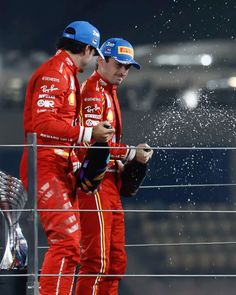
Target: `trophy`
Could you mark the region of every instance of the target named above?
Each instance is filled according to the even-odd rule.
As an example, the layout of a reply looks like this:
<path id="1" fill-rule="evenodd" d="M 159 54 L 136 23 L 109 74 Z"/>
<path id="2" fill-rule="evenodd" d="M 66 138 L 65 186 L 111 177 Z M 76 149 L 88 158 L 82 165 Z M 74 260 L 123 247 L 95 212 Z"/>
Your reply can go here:
<path id="1" fill-rule="evenodd" d="M 6 174 L 0 170 L 0 209 L 3 215 L 8 229 L 7 236 L 6 248 L 0 265 L 0 270 L 4 270 L 21 269 L 27 267 L 27 261 L 28 247 L 27 242 L 22 233 L 21 228 L 19 224 L 19 219 L 21 215 L 23 209 L 27 200 L 27 194 L 22 185 L 21 181 L 16 178 Z"/>

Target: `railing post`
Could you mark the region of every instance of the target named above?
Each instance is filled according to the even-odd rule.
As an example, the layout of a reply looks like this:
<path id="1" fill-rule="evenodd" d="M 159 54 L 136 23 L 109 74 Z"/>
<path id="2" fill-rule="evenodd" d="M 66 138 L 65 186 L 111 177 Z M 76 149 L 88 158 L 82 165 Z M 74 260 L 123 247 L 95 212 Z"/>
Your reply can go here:
<path id="1" fill-rule="evenodd" d="M 36 133 L 30 133 L 27 138 L 27 142 L 30 146 L 28 148 L 28 200 L 29 208 L 33 210 L 29 215 L 28 219 L 29 223 L 29 233 L 30 239 L 28 242 L 28 259 L 27 274 L 33 274 L 29 276 L 27 282 L 27 295 L 39 295 L 38 270 L 38 225 L 37 202 L 37 138 Z"/>

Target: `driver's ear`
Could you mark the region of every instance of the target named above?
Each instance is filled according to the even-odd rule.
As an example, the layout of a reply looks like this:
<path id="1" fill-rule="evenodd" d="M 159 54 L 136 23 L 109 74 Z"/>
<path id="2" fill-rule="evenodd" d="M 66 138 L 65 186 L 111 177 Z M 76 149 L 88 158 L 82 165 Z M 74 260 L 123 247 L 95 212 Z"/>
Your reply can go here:
<path id="1" fill-rule="evenodd" d="M 97 63 L 101 64 L 104 60 L 101 56 L 98 56 L 97 61 Z"/>
<path id="2" fill-rule="evenodd" d="M 90 45 L 86 45 L 84 49 L 84 54 L 89 53 L 90 53 L 91 49 L 91 46 Z"/>

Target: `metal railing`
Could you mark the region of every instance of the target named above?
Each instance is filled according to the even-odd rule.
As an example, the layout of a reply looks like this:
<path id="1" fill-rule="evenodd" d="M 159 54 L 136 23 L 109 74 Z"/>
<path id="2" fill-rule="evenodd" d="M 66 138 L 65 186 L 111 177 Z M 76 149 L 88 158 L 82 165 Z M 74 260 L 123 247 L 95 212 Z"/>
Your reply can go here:
<path id="1" fill-rule="evenodd" d="M 27 274 L 19 274 L 14 276 L 27 277 L 27 295 L 39 295 L 39 276 L 59 276 L 54 274 L 44 274 L 40 275 L 39 272 L 38 249 L 45 248 L 47 247 L 39 247 L 38 242 L 38 212 L 53 212 L 57 211 L 59 212 L 70 211 L 77 212 L 84 211 L 88 212 L 101 211 L 105 212 L 114 211 L 122 211 L 120 210 L 79 210 L 47 209 L 37 209 L 37 151 L 39 147 L 61 148 L 66 146 L 58 145 L 59 146 L 51 145 L 37 145 L 37 138 L 36 133 L 28 134 L 28 143 L 24 145 L 1 145 L 0 147 L 27 147 L 28 151 L 28 175 L 31 175 L 28 178 L 28 205 L 30 209 L 22 209 L 21 212 L 29 212 L 28 220 L 31 226 L 29 226 L 29 235 L 31 236 L 31 240 L 28 244 L 29 248 L 28 259 Z M 121 210 L 127 213 L 199 213 L 232 214 L 236 214 L 235 210 L 230 211 L 226 210 L 153 210 L 144 210 L 140 209 L 134 210 Z M 224 277 L 222 278 L 231 277 L 236 277 L 236 274 L 125 274 L 124 277 Z M 160 243 L 138 244 L 134 244 L 126 245 L 126 247 L 174 246 L 199 245 L 213 245 L 235 244 L 235 241 L 229 241 L 209 242 L 203 241 L 205 242 L 175 243 Z M 207 186 L 211 187 L 216 186 L 235 186 L 236 183 L 217 183 L 215 184 L 203 184 L 171 185 L 165 185 L 141 186 L 141 189 L 172 188 L 201 187 Z M 232 150 L 236 150 L 236 147 L 150 147 L 154 150 Z M 97 274 L 84 274 L 80 276 L 97 276 Z M 89 148 L 82 146 L 71 146 L 71 148 Z M 79 276 L 74 274 L 68 274 L 65 276 Z M 99 274 L 99 276 L 110 276 L 112 275 Z M 11 275 L 0 274 L 2 277 Z M 119 274 L 111 276 L 120 276 Z"/>

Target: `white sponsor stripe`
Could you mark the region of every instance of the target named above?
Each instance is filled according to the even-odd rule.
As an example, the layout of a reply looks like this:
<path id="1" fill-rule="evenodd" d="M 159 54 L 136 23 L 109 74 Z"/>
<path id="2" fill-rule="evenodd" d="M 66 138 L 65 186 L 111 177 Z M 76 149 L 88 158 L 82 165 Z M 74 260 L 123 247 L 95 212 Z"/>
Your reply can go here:
<path id="1" fill-rule="evenodd" d="M 79 137 L 77 142 L 80 143 L 82 142 L 83 132 L 84 134 L 84 128 L 86 127 L 80 126 L 80 130 Z"/>
<path id="2" fill-rule="evenodd" d="M 91 141 L 92 133 L 92 129 L 94 128 L 89 127 L 85 127 L 84 137 L 83 138 L 83 142 L 90 142 Z"/>
<path id="3" fill-rule="evenodd" d="M 96 119 L 100 119 L 103 117 L 101 115 L 91 114 L 85 114 L 85 118 L 91 118 Z"/>
<path id="4" fill-rule="evenodd" d="M 136 150 L 134 146 L 130 146 L 129 150 L 128 148 L 127 151 L 126 161 L 130 161 L 133 160 L 136 154 Z"/>
<path id="5" fill-rule="evenodd" d="M 57 283 L 56 289 L 56 293 L 54 294 L 58 295 L 59 294 L 59 290 L 61 277 L 62 272 L 65 261 L 65 257 L 63 257 L 62 260 L 59 272 Z"/>
<path id="6" fill-rule="evenodd" d="M 105 95 L 107 103 L 107 107 L 110 108 L 111 108 L 111 103 L 109 95 L 106 93 L 105 94 Z"/>

